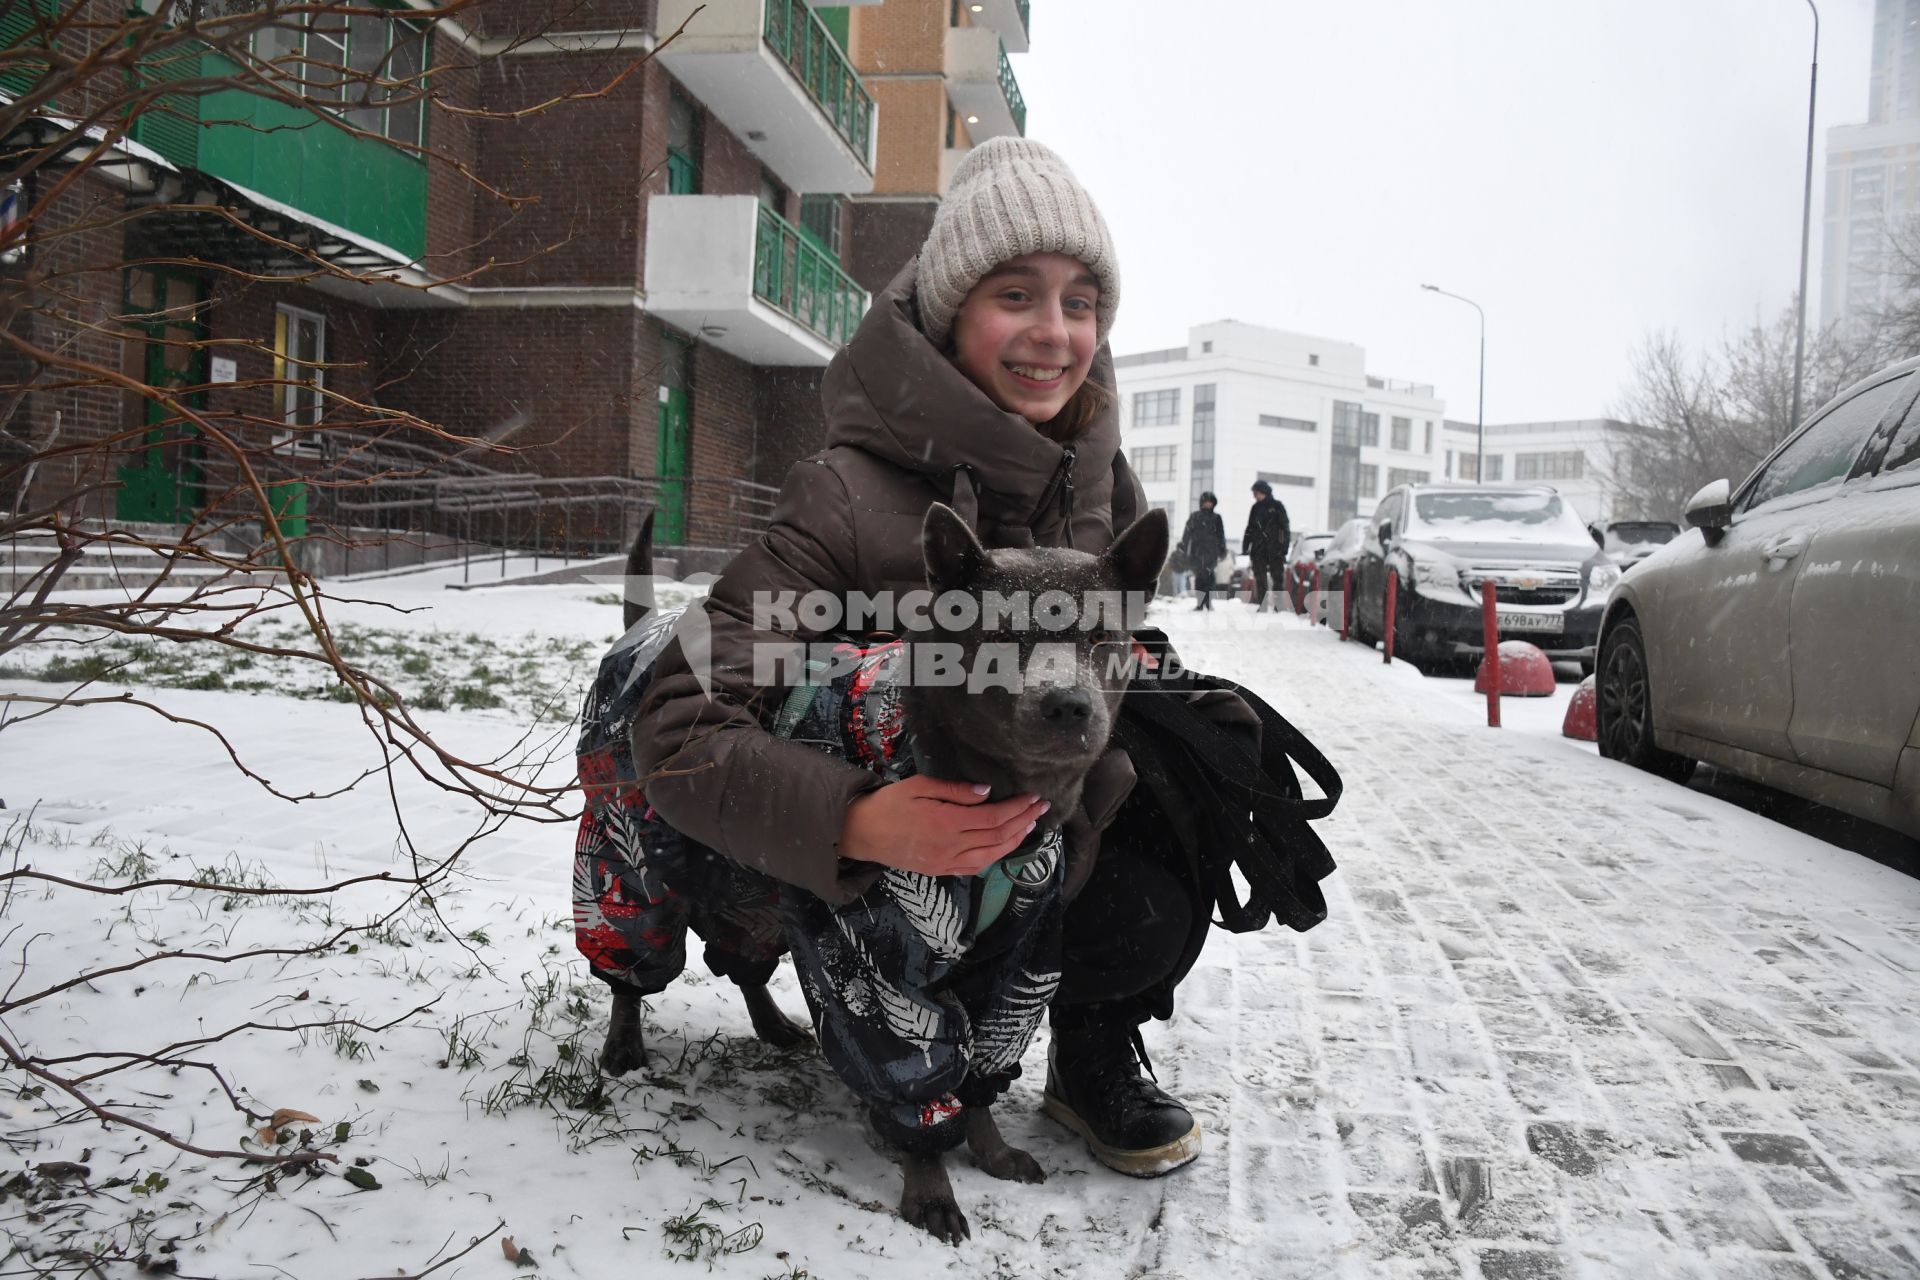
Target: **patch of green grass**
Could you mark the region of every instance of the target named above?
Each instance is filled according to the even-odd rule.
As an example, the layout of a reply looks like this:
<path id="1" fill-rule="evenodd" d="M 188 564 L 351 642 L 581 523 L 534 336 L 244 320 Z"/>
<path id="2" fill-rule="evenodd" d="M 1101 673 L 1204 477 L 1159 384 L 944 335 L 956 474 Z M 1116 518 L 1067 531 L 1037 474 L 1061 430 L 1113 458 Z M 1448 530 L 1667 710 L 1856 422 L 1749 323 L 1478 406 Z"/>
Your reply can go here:
<path id="1" fill-rule="evenodd" d="M 762 1243 L 765 1234 L 761 1223 L 750 1223 L 731 1232 L 704 1217 L 709 1210 L 724 1210 L 730 1206 L 710 1199 L 688 1213 L 666 1219 L 662 1224 L 667 1256 L 676 1261 L 712 1261 L 722 1256 L 750 1252 Z"/>
<path id="2" fill-rule="evenodd" d="M 534 722 L 570 720 L 581 687 L 592 678 L 601 642 L 581 637 L 483 635 L 475 632 L 415 632 L 342 624 L 330 630 L 335 650 L 373 682 L 391 687 L 412 708 L 425 711 L 518 711 Z M 324 663 L 237 650 L 214 638 L 159 643 L 143 637 L 68 628 L 56 630 L 51 639 L 10 655 L 12 661 L 0 666 L 0 678 L 69 682 L 111 680 L 115 685 L 245 692 L 353 705 L 361 696 Z M 320 653 L 320 644 L 304 626 L 263 618 L 240 631 L 237 637 L 266 646 Z M 392 705 L 393 695 L 371 686 L 371 695 L 379 705 Z"/>

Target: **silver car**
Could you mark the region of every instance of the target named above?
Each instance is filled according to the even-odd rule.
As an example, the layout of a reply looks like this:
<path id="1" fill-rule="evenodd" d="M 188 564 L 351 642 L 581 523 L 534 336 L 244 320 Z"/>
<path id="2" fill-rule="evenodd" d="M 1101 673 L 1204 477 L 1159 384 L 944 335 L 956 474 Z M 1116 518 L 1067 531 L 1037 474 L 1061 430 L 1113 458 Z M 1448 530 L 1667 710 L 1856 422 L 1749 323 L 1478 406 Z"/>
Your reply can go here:
<path id="1" fill-rule="evenodd" d="M 1701 759 L 1770 786 L 1920 837 L 1920 410 L 1920 358 L 1892 366 L 1848 389 L 1775 450 L 1735 491 L 1724 479 L 1705 486 L 1687 505 L 1687 531 L 1638 565 L 1614 591 L 1602 625 L 1597 686 L 1600 753 L 1682 781 Z"/>

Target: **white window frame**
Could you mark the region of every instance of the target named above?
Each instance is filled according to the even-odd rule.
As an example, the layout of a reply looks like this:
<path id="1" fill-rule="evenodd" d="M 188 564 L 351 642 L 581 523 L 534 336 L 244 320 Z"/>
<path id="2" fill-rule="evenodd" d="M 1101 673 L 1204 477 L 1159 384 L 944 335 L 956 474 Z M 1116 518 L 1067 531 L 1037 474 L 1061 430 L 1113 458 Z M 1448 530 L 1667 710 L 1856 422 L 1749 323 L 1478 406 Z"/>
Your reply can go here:
<path id="1" fill-rule="evenodd" d="M 329 337 L 327 319 L 322 313 L 284 303 L 275 305 L 274 392 L 281 422 L 304 430 L 278 430 L 273 437 L 274 452 L 288 456 L 323 457 L 327 454 L 324 437 L 305 433 L 304 428 L 318 425 L 324 418 L 327 351 Z M 295 370 L 305 368 L 294 361 L 294 325 L 303 319 L 315 323 L 317 336 L 315 364 L 305 371 L 310 377 L 299 377 Z M 307 404 L 314 414 L 312 424 L 298 423 L 298 416 L 302 409 L 301 384 L 305 384 Z M 285 320 L 285 349 L 281 349 L 279 342 L 282 316 Z"/>

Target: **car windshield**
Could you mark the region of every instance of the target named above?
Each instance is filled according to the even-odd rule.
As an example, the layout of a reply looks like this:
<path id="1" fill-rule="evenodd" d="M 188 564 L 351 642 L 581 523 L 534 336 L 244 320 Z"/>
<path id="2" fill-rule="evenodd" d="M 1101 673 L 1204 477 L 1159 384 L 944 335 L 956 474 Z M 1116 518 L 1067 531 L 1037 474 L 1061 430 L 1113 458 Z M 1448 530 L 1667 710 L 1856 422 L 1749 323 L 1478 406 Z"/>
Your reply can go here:
<path id="1" fill-rule="evenodd" d="M 1617 522 L 1606 529 L 1607 550 L 1618 550 L 1630 547 L 1660 545 L 1671 541 L 1679 532 L 1678 526 L 1669 522 L 1649 521 L 1645 522 Z"/>
<path id="2" fill-rule="evenodd" d="M 1548 491 L 1439 491 L 1419 493 L 1415 496 L 1415 510 L 1420 524 L 1437 526 L 1480 524 L 1550 526 L 1567 520 L 1567 509 L 1558 495 Z"/>
<path id="3" fill-rule="evenodd" d="M 1304 536 L 1300 541 L 1298 555 L 1304 558 L 1331 545 L 1334 539 L 1332 534 Z"/>

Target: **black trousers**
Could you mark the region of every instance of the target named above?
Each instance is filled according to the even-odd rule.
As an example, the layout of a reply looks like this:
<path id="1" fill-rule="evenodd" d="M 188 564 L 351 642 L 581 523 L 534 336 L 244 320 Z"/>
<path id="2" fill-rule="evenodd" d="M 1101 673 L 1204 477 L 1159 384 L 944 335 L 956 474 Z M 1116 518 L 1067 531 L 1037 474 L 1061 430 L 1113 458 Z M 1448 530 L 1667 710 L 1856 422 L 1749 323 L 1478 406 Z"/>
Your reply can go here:
<path id="1" fill-rule="evenodd" d="M 1137 786 L 1105 834 L 1097 865 L 1083 888 L 1067 906 L 1062 933 L 1062 976 L 1050 1016 L 1055 1028 L 1110 1020 L 1134 1026 L 1150 1018 L 1168 1019 L 1172 1014 L 1174 989 L 1195 964 L 1204 944 L 1213 904 L 1164 815 L 1143 786 Z"/>
<path id="2" fill-rule="evenodd" d="M 1215 583 L 1214 564 L 1210 562 L 1193 570 L 1194 583 L 1200 594 L 1199 608 L 1212 609 L 1211 599 Z"/>
<path id="3" fill-rule="evenodd" d="M 1250 566 L 1253 588 L 1253 602 L 1258 605 L 1267 600 L 1269 594 L 1279 592 L 1282 588 L 1282 575 L 1284 568 L 1284 558 L 1280 556 L 1252 556 Z"/>

